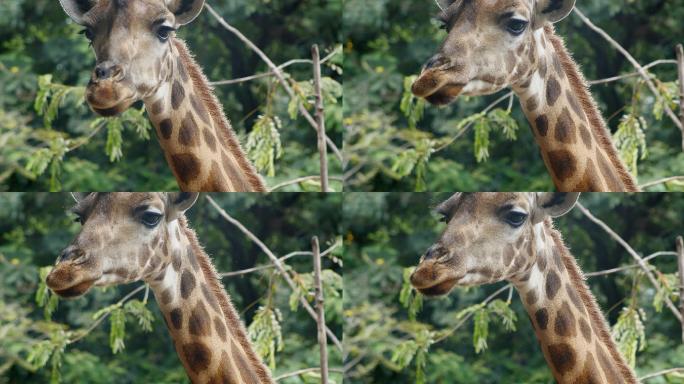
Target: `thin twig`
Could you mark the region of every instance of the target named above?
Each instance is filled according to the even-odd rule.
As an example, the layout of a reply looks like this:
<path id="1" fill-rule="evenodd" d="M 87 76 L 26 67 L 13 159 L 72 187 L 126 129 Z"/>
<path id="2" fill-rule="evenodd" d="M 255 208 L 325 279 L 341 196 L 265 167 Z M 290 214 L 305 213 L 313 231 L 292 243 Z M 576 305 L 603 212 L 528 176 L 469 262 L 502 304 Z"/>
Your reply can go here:
<path id="1" fill-rule="evenodd" d="M 301 102 L 299 102 L 298 97 L 285 79 L 281 70 L 272 62 L 268 56 L 249 39 L 245 36 L 239 30 L 228 23 L 214 10 L 212 6 L 205 2 L 205 7 L 209 12 L 223 27 L 237 36 L 244 44 L 258 55 L 267 65 L 281 84 L 290 98 L 297 101 L 298 108 L 300 112 L 315 130 L 317 126 L 316 122 L 308 111 Z M 336 156 L 341 163 L 343 158 L 341 153 L 335 144 L 330 138 L 326 136 L 327 145 Z"/>
<path id="2" fill-rule="evenodd" d="M 475 123 L 473 122 L 469 123 L 453 136 L 450 141 L 439 147 L 434 150 L 436 152 L 440 151 L 446 148 L 454 142 L 461 136 L 468 131 L 468 129 Z M 512 90 L 494 101 L 486 107 L 479 113 L 483 115 L 487 114 L 487 113 L 497 105 L 513 95 Z"/>
<path id="3" fill-rule="evenodd" d="M 320 368 L 314 367 L 312 368 L 306 368 L 283 374 L 274 378 L 274 381 L 279 381 L 284 379 L 287 378 L 304 374 L 312 372 L 316 372 L 320 371 Z M 343 369 L 339 368 L 330 368 L 329 370 L 332 372 L 340 373 L 344 373 Z"/>
<path id="4" fill-rule="evenodd" d="M 657 180 L 645 183 L 640 186 L 640 189 L 644 190 L 643 189 L 662 184 L 674 181 L 684 181 L 684 176 L 674 176 L 666 178 Z"/>
<path id="5" fill-rule="evenodd" d="M 574 11 L 586 25 L 597 33 L 613 46 L 617 50 L 635 67 L 649 88 L 656 98 L 657 101 L 661 103 L 663 102 L 663 98 L 661 94 L 658 90 L 646 71 L 634 58 L 631 54 L 616 41 L 607 33 L 602 29 L 597 26 L 589 19 L 575 6 Z M 677 127 L 684 133 L 684 125 L 676 116 L 667 103 L 663 103 L 665 112 L 672 120 Z"/>
<path id="6" fill-rule="evenodd" d="M 684 317 L 684 240 L 681 235 L 676 238 L 676 246 L 678 258 L 678 266 L 679 288 L 679 294 L 680 314 L 683 319 Z M 682 333 L 682 341 L 684 344 L 684 321 L 681 325 Z"/>
<path id="7" fill-rule="evenodd" d="M 584 215 L 591 221 L 598 225 L 624 248 L 634 259 L 647 276 L 651 283 L 657 290 L 661 289 L 660 285 L 646 263 L 630 245 L 616 233 L 605 223 L 591 214 L 591 212 L 585 208 L 582 204 L 578 203 L 577 206 Z M 676 317 L 678 321 L 682 322 L 683 320 L 682 316 L 678 311 L 668 296 L 665 295 L 664 299 L 668 307 Z"/>
<path id="8" fill-rule="evenodd" d="M 227 272 L 219 273 L 219 277 L 230 277 L 235 276 L 242 275 L 254 272 L 267 269 L 275 268 L 276 265 L 270 264 L 236 271 Z M 309 251 L 295 251 L 279 258 L 280 261 L 283 262 L 293 257 L 306 255 L 309 256 L 313 255 L 313 253 Z M 336 248 L 342 244 L 340 242 L 336 242 L 323 252 L 321 253 L 321 257 L 323 257 L 330 253 Z"/>
<path id="9" fill-rule="evenodd" d="M 69 340 L 67 344 L 71 344 L 76 342 L 82 339 L 95 329 L 98 326 L 112 313 L 108 312 L 96 320 L 93 324 L 73 339 Z M 117 305 L 121 305 L 136 294 L 144 289 L 148 284 L 143 284 L 125 296 L 119 301 L 118 300 Z"/>
<path id="10" fill-rule="evenodd" d="M 270 192 L 272 192 L 282 188 L 290 185 L 297 184 L 307 181 L 314 180 L 319 180 L 321 176 L 317 175 L 313 175 L 311 176 L 306 176 L 297 178 L 280 183 L 270 188 Z M 343 177 L 336 176 L 328 177 L 329 180 L 341 181 L 340 182 L 344 181 Z"/>
<path id="11" fill-rule="evenodd" d="M 325 119 L 321 83 L 321 77 L 320 58 L 318 45 L 314 44 L 311 49 L 313 65 L 314 79 L 315 105 L 315 113 L 317 129 L 317 141 L 320 163 L 320 176 L 321 192 L 328 192 L 328 178 L 327 155 L 325 140 L 326 135 L 325 128 Z"/>
<path id="12" fill-rule="evenodd" d="M 644 381 L 652 378 L 661 376 L 673 373 L 682 372 L 684 372 L 684 367 L 680 368 L 672 368 L 652 373 L 639 378 L 640 381 Z"/>
<path id="13" fill-rule="evenodd" d="M 240 222 L 232 217 L 213 200 L 210 196 L 206 196 L 206 198 L 222 217 L 239 229 L 257 245 L 271 260 L 292 290 L 296 291 L 298 288 L 281 262 L 269 248 L 265 244 Z M 303 295 L 300 295 L 299 300 L 304 309 L 308 312 L 311 317 L 315 320 L 317 316 L 315 311 L 304 297 Z M 332 341 L 340 351 L 344 354 L 344 350 L 341 343 L 334 333 L 326 326 L 326 332 Z"/>
<path id="14" fill-rule="evenodd" d="M 678 67 L 678 72 L 679 94 L 680 92 L 679 101 L 680 115 L 679 115 L 681 126 L 684 126 L 684 47 L 681 43 L 676 46 L 677 65 Z M 682 129 L 682 148 L 684 151 L 684 129 Z"/>
<path id="15" fill-rule="evenodd" d="M 641 75 L 638 71 L 625 74 L 616 76 L 602 79 L 588 81 L 587 83 L 590 85 L 595 85 L 613 82 Z M 646 70 L 659 65 L 666 64 L 677 64 L 677 60 L 665 59 L 660 59 L 662 60 L 657 60 L 643 66 L 643 69 Z"/>
<path id="16" fill-rule="evenodd" d="M 640 267 L 640 264 L 632 264 L 626 266 L 609 269 L 600 271 L 585 273 L 584 276 L 587 277 L 591 277 L 602 276 L 620 272 Z M 645 263 L 659 256 L 670 255 L 677 256 L 677 252 L 665 251 L 660 251 L 652 254 L 642 259 Z"/>
<path id="17" fill-rule="evenodd" d="M 326 325 L 325 321 L 324 302 L 324 297 L 321 276 L 321 259 L 319 242 L 318 237 L 314 236 L 311 241 L 312 245 L 314 270 L 315 304 L 317 315 L 317 332 L 320 354 L 321 384 L 328 384 L 328 363 L 327 340 L 325 331 Z"/>
<path id="18" fill-rule="evenodd" d="M 224 85 L 228 85 L 245 82 L 261 78 L 274 76 L 276 72 L 270 71 L 269 72 L 261 73 L 248 76 L 240 78 L 210 82 L 211 85 L 217 86 Z M 306 59 L 292 59 L 278 66 L 281 70 L 289 66 L 296 64 L 312 64 L 312 60 Z M 339 52 L 340 48 L 337 47 L 325 57 L 321 60 L 321 64 L 326 62 Z"/>
<path id="19" fill-rule="evenodd" d="M 435 340 L 435 343 L 442 341 L 446 339 L 462 326 L 474 315 L 474 311 L 472 311 L 467 314 L 452 328 L 445 334 L 441 337 Z M 504 292 L 512 286 L 510 283 L 505 285 L 493 293 L 480 303 L 480 305 L 487 305 L 491 301 Z"/>

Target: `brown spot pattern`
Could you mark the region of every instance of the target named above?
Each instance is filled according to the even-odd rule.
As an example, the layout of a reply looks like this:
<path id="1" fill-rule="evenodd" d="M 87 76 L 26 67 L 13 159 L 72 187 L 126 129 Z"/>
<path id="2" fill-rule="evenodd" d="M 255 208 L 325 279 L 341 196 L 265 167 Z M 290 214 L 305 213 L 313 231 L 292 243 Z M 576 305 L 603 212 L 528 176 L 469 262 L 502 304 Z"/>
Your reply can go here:
<path id="1" fill-rule="evenodd" d="M 167 304 L 171 302 L 172 296 L 171 298 L 171 293 L 169 289 L 167 289 L 162 292 L 161 299 L 162 304 L 166 305 Z"/>
<path id="2" fill-rule="evenodd" d="M 221 339 L 224 343 L 227 339 L 227 331 L 225 326 L 223 322 L 219 317 L 215 317 L 214 320 L 214 324 L 216 331 Z"/>
<path id="3" fill-rule="evenodd" d="M 536 303 L 537 299 L 537 295 L 535 291 L 533 289 L 526 294 L 526 303 L 527 301 L 528 305 L 532 305 Z"/>
<path id="4" fill-rule="evenodd" d="M 571 178 L 576 171 L 576 160 L 570 152 L 566 150 L 561 149 L 548 152 L 548 157 L 551 168 L 556 178 L 563 182 L 568 179 Z"/>
<path id="5" fill-rule="evenodd" d="M 602 379 L 601 375 L 596 366 L 593 355 L 589 352 L 585 359 L 585 363 L 582 371 L 575 381 L 576 383 L 589 384 L 602 384 Z"/>
<path id="6" fill-rule="evenodd" d="M 194 289 L 196 284 L 195 277 L 191 273 L 186 270 L 182 272 L 181 279 L 181 285 L 180 289 L 181 291 L 181 295 L 183 299 L 187 299 L 191 293 Z"/>
<path id="7" fill-rule="evenodd" d="M 160 132 L 163 138 L 166 140 L 170 139 L 171 136 L 173 131 L 173 125 L 171 120 L 169 119 L 165 119 L 160 122 L 159 127 Z"/>
<path id="8" fill-rule="evenodd" d="M 540 330 L 546 330 L 548 323 L 548 314 L 547 309 L 543 308 L 538 310 L 535 313 L 535 318 L 538 326 Z"/>
<path id="9" fill-rule="evenodd" d="M 576 335 L 576 327 L 575 318 L 567 302 L 563 302 L 561 308 L 557 311 L 555 320 L 554 325 L 554 330 L 557 335 L 562 336 L 569 336 L 571 337 Z"/>
<path id="10" fill-rule="evenodd" d="M 552 344 L 548 346 L 548 351 L 550 359 L 552 365 L 558 373 L 563 374 L 571 370 L 575 364 L 575 353 L 569 345 L 565 343 L 559 343 L 557 344 Z"/>
<path id="11" fill-rule="evenodd" d="M 211 318 L 208 313 L 203 303 L 199 302 L 195 307 L 192 312 L 189 319 L 188 327 L 190 334 L 200 336 L 208 336 L 211 332 Z"/>
<path id="12" fill-rule="evenodd" d="M 183 82 L 187 82 L 189 80 L 187 72 L 184 65 L 183 64 L 180 55 L 176 60 L 178 72 Z"/>
<path id="13" fill-rule="evenodd" d="M 246 359 L 240 348 L 233 342 L 233 350 L 236 352 L 233 354 L 234 360 L 240 373 L 241 378 L 243 383 L 250 384 L 256 384 L 260 383 L 260 381 L 249 363 Z"/>
<path id="14" fill-rule="evenodd" d="M 202 290 L 205 298 L 209 304 L 214 310 L 214 311 L 218 313 L 222 313 L 221 309 L 215 296 L 215 295 L 212 294 L 210 290 L 206 285 L 202 285 Z"/>
<path id="15" fill-rule="evenodd" d="M 612 168 L 600 151 L 597 150 L 597 160 L 599 164 L 599 168 L 607 184 L 609 191 L 618 191 L 622 190 L 622 183 L 617 177 L 614 173 Z"/>
<path id="16" fill-rule="evenodd" d="M 555 128 L 555 132 L 554 136 L 557 141 L 568 144 L 576 143 L 576 135 L 575 133 L 576 129 L 575 124 L 567 108 L 563 108 L 563 110 L 559 116 Z"/>
<path id="17" fill-rule="evenodd" d="M 210 122 L 209 118 L 209 114 L 203 103 L 200 100 L 198 96 L 194 94 L 190 96 L 190 101 L 193 108 L 197 115 L 204 123 L 209 124 Z"/>
<path id="18" fill-rule="evenodd" d="M 554 270 L 550 270 L 547 275 L 545 286 L 546 295 L 549 300 L 553 300 L 558 291 L 560 287 L 560 280 L 558 275 Z"/>
<path id="19" fill-rule="evenodd" d="M 169 314 L 169 315 L 171 322 L 171 323 L 176 330 L 180 330 L 182 327 L 183 318 L 182 311 L 178 308 L 171 310 Z"/>
<path id="20" fill-rule="evenodd" d="M 171 163 L 179 178 L 182 183 L 188 184 L 199 176 L 199 166 L 200 164 L 198 159 L 195 155 L 191 154 L 176 154 L 171 156 Z"/>
<path id="21" fill-rule="evenodd" d="M 197 125 L 192 115 L 188 111 L 182 121 L 181 126 L 179 132 L 179 141 L 182 145 L 191 147 L 199 145 L 199 137 Z"/>
<path id="22" fill-rule="evenodd" d="M 211 150 L 212 152 L 216 152 L 217 148 L 216 142 L 216 138 L 213 133 L 209 129 L 205 128 L 204 127 L 203 132 L 204 139 L 207 145 Z"/>
<path id="23" fill-rule="evenodd" d="M 540 136 L 545 137 L 548 131 L 548 118 L 546 115 L 542 114 L 535 119 L 535 126 Z"/>
<path id="24" fill-rule="evenodd" d="M 567 286 L 566 284 L 566 289 L 568 296 L 571 300 L 577 309 L 580 313 L 584 313 L 584 306 L 579 296 L 572 286 L 568 284 Z"/>
<path id="25" fill-rule="evenodd" d="M 203 343 L 197 342 L 193 342 L 182 345 L 182 349 L 184 358 L 188 366 L 194 373 L 198 374 L 206 370 L 210 366 L 211 360 L 211 352 Z"/>
<path id="26" fill-rule="evenodd" d="M 553 106 L 559 98 L 561 92 L 560 85 L 556 78 L 552 76 L 549 79 L 547 83 L 546 95 L 547 99 L 547 103 L 549 106 Z"/>
<path id="27" fill-rule="evenodd" d="M 185 97 L 185 91 L 182 85 L 178 81 L 174 81 L 171 92 L 171 101 L 172 107 L 175 111 L 179 108 Z"/>

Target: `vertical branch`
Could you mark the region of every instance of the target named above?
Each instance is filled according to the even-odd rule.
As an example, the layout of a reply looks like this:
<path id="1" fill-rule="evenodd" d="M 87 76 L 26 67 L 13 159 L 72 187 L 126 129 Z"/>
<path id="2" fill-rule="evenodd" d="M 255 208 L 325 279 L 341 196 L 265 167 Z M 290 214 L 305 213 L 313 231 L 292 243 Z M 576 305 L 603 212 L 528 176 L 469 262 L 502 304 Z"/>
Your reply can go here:
<path id="1" fill-rule="evenodd" d="M 318 148 L 320 160 L 320 174 L 321 192 L 328 192 L 328 178 L 327 155 L 327 150 L 325 140 L 326 135 L 325 130 L 325 123 L 323 101 L 321 87 L 321 78 L 320 57 L 318 45 L 314 44 L 311 49 L 313 62 L 314 80 L 314 88 L 316 97 L 315 104 L 315 110 L 316 124 L 318 139 Z"/>
<path id="2" fill-rule="evenodd" d="M 317 315 L 318 340 L 320 348 L 320 364 L 321 384 L 328 384 L 328 366 L 327 343 L 327 339 L 325 329 L 324 299 L 321 278 L 321 260 L 319 242 L 318 237 L 314 236 L 311 240 L 313 252 L 314 274 L 315 296 L 315 304 Z"/>
<path id="3" fill-rule="evenodd" d="M 678 70 L 679 94 L 680 112 L 680 116 L 679 116 L 682 126 L 684 126 L 684 48 L 682 44 L 678 44 L 676 47 Z M 684 130 L 682 130 L 682 148 L 684 151 Z"/>
<path id="4" fill-rule="evenodd" d="M 676 240 L 676 248 L 678 256 L 678 266 L 679 288 L 679 294 L 680 314 L 682 315 L 682 319 L 684 319 L 684 240 L 682 236 L 678 236 Z M 684 321 L 681 322 L 682 334 L 682 341 L 684 344 Z"/>

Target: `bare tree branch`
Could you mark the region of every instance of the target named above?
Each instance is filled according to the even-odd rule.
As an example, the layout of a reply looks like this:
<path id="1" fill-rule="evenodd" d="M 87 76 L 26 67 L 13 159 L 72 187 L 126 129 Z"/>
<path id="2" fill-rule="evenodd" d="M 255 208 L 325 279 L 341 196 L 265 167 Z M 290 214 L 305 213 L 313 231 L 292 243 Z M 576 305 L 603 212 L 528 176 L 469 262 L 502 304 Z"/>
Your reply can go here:
<path id="1" fill-rule="evenodd" d="M 304 374 L 312 372 L 316 372 L 320 371 L 320 368 L 313 367 L 315 368 L 307 368 L 283 374 L 274 378 L 274 381 L 280 381 L 287 378 Z M 344 370 L 340 368 L 330 368 L 330 371 L 340 373 L 344 373 Z"/>
<path id="2" fill-rule="evenodd" d="M 311 176 L 306 176 L 297 178 L 280 183 L 270 188 L 270 192 L 272 192 L 282 188 L 290 185 L 297 184 L 307 181 L 314 180 L 319 180 L 321 176 L 317 175 L 313 175 Z M 328 179 L 342 182 L 345 178 L 337 176 L 333 176 Z"/>
<path id="3" fill-rule="evenodd" d="M 320 59 L 318 45 L 314 44 L 311 49 L 312 53 L 314 78 L 314 91 L 316 96 L 315 105 L 316 126 L 317 130 L 317 141 L 320 163 L 320 174 L 321 192 L 328 192 L 328 178 L 327 155 L 325 140 L 326 135 L 325 130 L 325 119 L 321 83 L 321 78 Z"/>
<path id="4" fill-rule="evenodd" d="M 589 19 L 575 6 L 574 11 L 587 26 L 596 32 L 615 48 L 635 67 L 649 88 L 656 98 L 658 102 L 663 102 L 663 98 L 645 69 L 636 61 L 632 55 L 608 34 L 602 29 L 593 24 L 593 22 Z M 684 125 L 677 117 L 667 103 L 663 103 L 664 109 L 667 114 L 684 135 Z M 682 144 L 684 149 L 684 141 Z"/>
<path id="5" fill-rule="evenodd" d="M 676 240 L 676 246 L 678 258 L 678 266 L 679 288 L 679 295 L 680 313 L 682 318 L 684 318 L 684 240 L 682 236 L 678 236 Z M 684 321 L 681 325 L 682 333 L 682 341 L 684 344 Z"/>
<path id="6" fill-rule="evenodd" d="M 314 267 L 315 304 L 317 315 L 317 332 L 320 354 L 321 384 L 328 384 L 328 362 L 327 341 L 325 329 L 326 328 L 324 306 L 324 297 L 321 276 L 321 258 L 318 237 L 314 236 L 312 239 L 313 261 Z"/>
<path id="7" fill-rule="evenodd" d="M 647 188 L 661 184 L 663 184 L 674 181 L 684 181 L 684 176 L 672 176 L 674 177 L 670 177 L 653 181 L 642 184 L 639 188 L 643 190 L 643 189 Z"/>
<path id="8" fill-rule="evenodd" d="M 207 195 L 206 198 L 222 217 L 239 229 L 257 245 L 271 260 L 292 290 L 296 291 L 297 287 L 282 263 L 266 245 L 240 222 L 231 216 L 214 201 L 211 197 Z M 316 320 L 317 316 L 315 311 L 304 297 L 300 296 L 299 300 L 304 309 L 308 312 L 311 317 Z M 326 332 L 332 341 L 340 351 L 344 354 L 344 350 L 341 343 L 334 333 L 326 326 Z"/>
<path id="9" fill-rule="evenodd" d="M 676 51 L 678 70 L 679 96 L 679 103 L 680 113 L 679 117 L 681 126 L 684 126 L 684 48 L 681 43 L 676 46 Z M 682 129 L 682 147 L 684 151 L 684 129 Z"/>
<path id="10" fill-rule="evenodd" d="M 298 98 L 286 80 L 281 70 L 272 62 L 268 56 L 249 39 L 245 36 L 239 30 L 228 23 L 214 10 L 212 6 L 205 2 L 205 7 L 209 12 L 223 27 L 237 36 L 244 44 L 258 55 L 268 66 L 291 99 L 297 100 L 298 109 L 302 115 L 314 129 L 318 128 L 316 122 L 308 111 L 301 102 L 298 101 Z M 330 138 L 326 136 L 326 140 L 329 148 L 333 151 L 340 162 L 342 162 L 343 158 L 341 153 L 335 144 Z"/>
<path id="11" fill-rule="evenodd" d="M 670 368 L 672 369 L 668 369 L 649 374 L 639 378 L 640 381 L 644 381 L 653 378 L 673 373 L 682 372 L 684 372 L 684 368 Z"/>
<path id="12" fill-rule="evenodd" d="M 591 214 L 591 212 L 585 208 L 582 204 L 578 203 L 577 206 L 584 215 L 590 220 L 598 225 L 624 248 L 635 260 L 640 267 L 644 272 L 654 287 L 659 290 L 662 289 L 652 272 L 646 263 L 630 245 L 616 233 L 605 223 Z M 682 316 L 678 311 L 668 296 L 665 295 L 664 299 L 667 306 L 673 313 L 679 322 L 683 322 Z"/>

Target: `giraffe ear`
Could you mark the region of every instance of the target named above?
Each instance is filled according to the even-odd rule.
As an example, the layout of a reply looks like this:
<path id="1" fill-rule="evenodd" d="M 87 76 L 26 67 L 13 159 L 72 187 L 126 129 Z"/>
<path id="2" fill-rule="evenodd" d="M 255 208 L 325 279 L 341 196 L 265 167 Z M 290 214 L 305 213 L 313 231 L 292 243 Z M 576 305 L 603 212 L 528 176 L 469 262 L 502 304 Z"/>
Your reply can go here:
<path id="1" fill-rule="evenodd" d="M 175 193 L 167 193 L 167 217 L 169 221 L 177 219 L 180 215 L 194 205 L 198 198 L 199 193 L 182 192 Z"/>
<path id="2" fill-rule="evenodd" d="M 72 197 L 77 203 L 85 199 L 91 192 L 72 192 L 70 193 Z"/>
<path id="3" fill-rule="evenodd" d="M 176 25 L 186 25 L 195 19 L 200 13 L 204 5 L 204 0 L 166 0 L 167 7 L 175 16 Z"/>
<path id="4" fill-rule="evenodd" d="M 570 14 L 575 4 L 575 0 L 537 0 L 535 6 L 534 29 L 539 28 L 544 26 L 547 22 L 554 23 L 560 21 Z"/>
<path id="5" fill-rule="evenodd" d="M 536 197 L 536 201 L 532 216 L 532 220 L 533 224 L 539 223 L 547 217 L 558 217 L 564 215 L 572 209 L 576 203 L 580 194 L 581 193 L 555 193 L 548 192 L 544 193 L 538 193 Z"/>
<path id="6" fill-rule="evenodd" d="M 77 24 L 82 25 L 83 23 L 83 16 L 95 6 L 96 2 L 95 0 L 59 0 L 60 4 L 67 15 Z"/>

